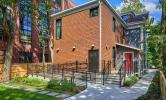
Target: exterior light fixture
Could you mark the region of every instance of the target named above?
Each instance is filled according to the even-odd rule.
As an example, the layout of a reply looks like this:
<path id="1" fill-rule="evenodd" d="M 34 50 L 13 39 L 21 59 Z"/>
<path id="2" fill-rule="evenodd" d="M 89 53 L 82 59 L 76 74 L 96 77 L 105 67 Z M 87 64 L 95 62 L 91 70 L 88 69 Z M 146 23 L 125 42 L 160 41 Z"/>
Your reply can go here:
<path id="1" fill-rule="evenodd" d="M 72 51 L 75 51 L 76 47 L 74 45 Z"/>
<path id="2" fill-rule="evenodd" d="M 91 49 L 94 49 L 95 45 L 93 43 L 91 46 Z"/>
<path id="3" fill-rule="evenodd" d="M 110 49 L 109 45 L 107 44 L 106 43 L 106 48 L 107 50 Z"/>
<path id="4" fill-rule="evenodd" d="M 60 50 L 58 47 L 56 50 L 57 54 Z"/>

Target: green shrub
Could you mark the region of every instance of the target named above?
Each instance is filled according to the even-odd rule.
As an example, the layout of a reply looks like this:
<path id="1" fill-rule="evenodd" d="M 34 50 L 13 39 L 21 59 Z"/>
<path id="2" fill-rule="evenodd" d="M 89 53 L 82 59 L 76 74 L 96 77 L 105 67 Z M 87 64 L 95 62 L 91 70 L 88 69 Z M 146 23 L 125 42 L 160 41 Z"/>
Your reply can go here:
<path id="1" fill-rule="evenodd" d="M 160 84 L 160 79 L 159 81 L 160 77 L 159 79 L 160 75 L 159 71 L 157 71 L 152 81 L 151 85 L 150 85 L 148 90 L 146 94 L 138 98 L 137 100 L 161 100 Z"/>
<path id="2" fill-rule="evenodd" d="M 22 77 L 18 77 L 14 79 L 10 82 L 14 83 L 18 83 L 27 85 L 32 86 L 38 87 L 45 86 L 47 85 L 48 81 L 36 78 Z"/>
<path id="3" fill-rule="evenodd" d="M 131 76 L 127 78 L 124 82 L 124 86 L 125 86 L 129 87 L 135 84 L 138 80 L 139 79 L 135 76 Z"/>
<path id="4" fill-rule="evenodd" d="M 73 83 L 72 83 L 66 79 L 62 80 L 53 79 L 49 81 L 47 87 L 49 89 L 51 89 L 58 92 L 63 92 L 64 91 L 71 92 L 75 92 L 75 89 L 77 89 L 77 86 Z"/>

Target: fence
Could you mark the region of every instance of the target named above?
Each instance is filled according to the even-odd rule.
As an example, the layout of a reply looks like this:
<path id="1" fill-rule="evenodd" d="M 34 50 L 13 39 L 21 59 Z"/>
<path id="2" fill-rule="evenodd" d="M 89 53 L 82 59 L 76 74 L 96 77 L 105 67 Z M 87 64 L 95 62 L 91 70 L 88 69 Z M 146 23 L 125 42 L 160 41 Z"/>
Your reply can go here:
<path id="1" fill-rule="evenodd" d="M 20 77 L 27 76 L 27 64 L 14 64 L 11 66 L 10 73 L 10 79 L 12 79 L 19 76 Z M 0 64 L 0 80 L 2 80 L 3 66 L 3 64 Z"/>
<path id="2" fill-rule="evenodd" d="M 110 73 L 111 63 L 111 61 L 103 61 L 102 66 L 103 70 L 100 72 L 99 73 L 96 68 L 96 71 L 90 72 L 89 70 L 87 61 L 76 61 L 74 62 L 67 63 L 61 64 L 48 64 L 44 65 L 38 64 L 28 64 L 28 75 L 32 76 L 33 77 L 41 77 L 45 79 L 47 78 L 49 79 L 56 78 L 61 80 L 66 79 L 70 80 L 72 82 L 76 83 L 78 85 L 87 85 L 88 82 L 93 83 L 105 84 L 108 82 L 106 82 Z"/>
<path id="3" fill-rule="evenodd" d="M 166 80 L 164 75 L 163 72 L 160 71 L 160 83 L 161 93 L 163 100 L 166 100 Z"/>
<path id="4" fill-rule="evenodd" d="M 3 64 L 0 64 L 0 80 L 2 80 L 2 75 L 3 71 L 2 73 L 3 68 Z"/>

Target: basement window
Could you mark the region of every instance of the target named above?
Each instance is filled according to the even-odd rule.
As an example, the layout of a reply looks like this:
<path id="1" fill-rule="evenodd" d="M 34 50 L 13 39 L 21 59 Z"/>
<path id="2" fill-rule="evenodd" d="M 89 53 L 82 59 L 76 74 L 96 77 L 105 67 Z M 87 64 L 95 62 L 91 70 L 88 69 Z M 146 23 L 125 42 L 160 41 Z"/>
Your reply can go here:
<path id="1" fill-rule="evenodd" d="M 90 9 L 90 17 L 93 17 L 98 16 L 98 11 L 99 7 L 94 8 Z"/>

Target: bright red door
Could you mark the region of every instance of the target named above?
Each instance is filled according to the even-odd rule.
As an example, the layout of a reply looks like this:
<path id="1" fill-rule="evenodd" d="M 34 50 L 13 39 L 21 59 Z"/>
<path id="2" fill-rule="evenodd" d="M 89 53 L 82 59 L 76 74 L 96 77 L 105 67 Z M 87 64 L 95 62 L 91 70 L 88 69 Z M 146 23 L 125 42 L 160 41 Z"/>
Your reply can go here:
<path id="1" fill-rule="evenodd" d="M 134 69 L 132 67 L 133 63 L 132 58 L 133 60 L 132 55 L 132 53 L 125 53 L 125 67 L 126 73 L 132 73 L 130 72 Z"/>

